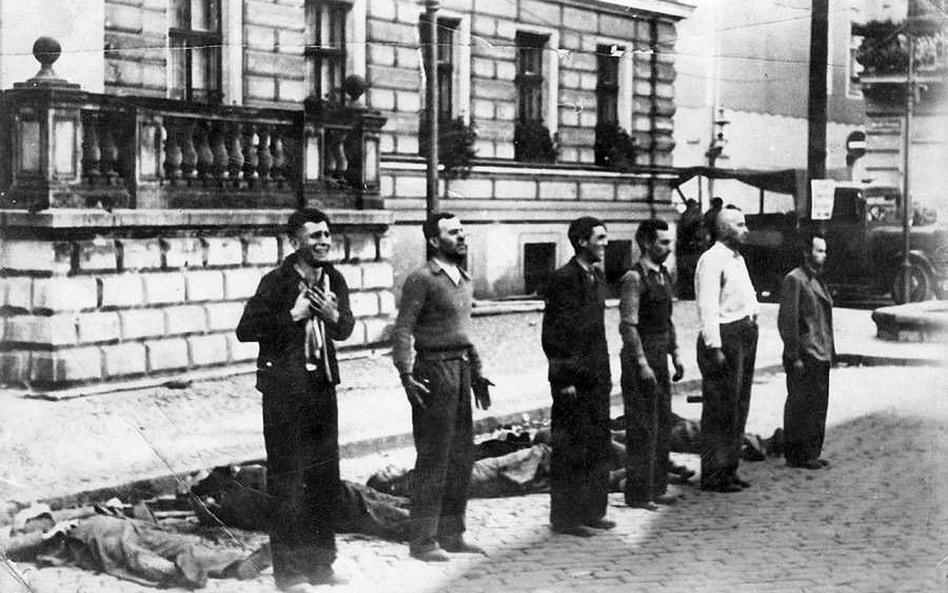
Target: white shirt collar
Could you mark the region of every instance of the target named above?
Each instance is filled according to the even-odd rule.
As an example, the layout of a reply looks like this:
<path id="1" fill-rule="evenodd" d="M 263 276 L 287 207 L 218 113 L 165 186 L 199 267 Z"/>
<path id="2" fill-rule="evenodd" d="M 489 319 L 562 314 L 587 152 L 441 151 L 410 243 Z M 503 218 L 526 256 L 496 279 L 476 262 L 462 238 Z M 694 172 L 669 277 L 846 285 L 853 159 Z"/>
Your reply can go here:
<path id="1" fill-rule="evenodd" d="M 432 260 L 438 268 L 440 268 L 452 281 L 456 286 L 459 285 L 462 277 L 462 273 L 460 269 L 457 265 L 444 262 L 436 258 L 432 258 Z"/>

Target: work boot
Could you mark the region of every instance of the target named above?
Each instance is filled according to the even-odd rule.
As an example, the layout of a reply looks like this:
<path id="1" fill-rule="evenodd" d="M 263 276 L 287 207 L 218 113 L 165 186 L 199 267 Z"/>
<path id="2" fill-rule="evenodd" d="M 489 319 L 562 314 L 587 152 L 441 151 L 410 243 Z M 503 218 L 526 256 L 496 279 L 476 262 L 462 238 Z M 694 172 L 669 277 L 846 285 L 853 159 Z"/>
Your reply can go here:
<path id="1" fill-rule="evenodd" d="M 446 562 L 450 560 L 450 556 L 440 546 L 434 546 L 436 547 L 420 550 L 410 550 L 410 556 L 416 559 L 426 562 Z"/>

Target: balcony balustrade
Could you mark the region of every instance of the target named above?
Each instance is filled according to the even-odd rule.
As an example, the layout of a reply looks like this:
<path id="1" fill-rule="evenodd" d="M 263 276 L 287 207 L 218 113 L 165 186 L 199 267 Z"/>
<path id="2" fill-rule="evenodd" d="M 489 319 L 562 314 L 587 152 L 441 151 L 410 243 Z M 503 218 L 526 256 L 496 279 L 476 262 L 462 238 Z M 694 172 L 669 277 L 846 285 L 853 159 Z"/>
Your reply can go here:
<path id="1" fill-rule="evenodd" d="M 206 105 L 166 99 L 88 93 L 54 76 L 50 66 L 58 55 L 58 44 L 48 38 L 33 51 L 43 67 L 36 77 L 0 93 L 0 208 L 137 208 L 141 209 L 232 208 L 290 208 L 308 204 L 332 208 L 368 209 L 381 207 L 379 196 L 379 131 L 385 120 L 377 112 L 343 103 L 307 102 L 298 110 Z"/>

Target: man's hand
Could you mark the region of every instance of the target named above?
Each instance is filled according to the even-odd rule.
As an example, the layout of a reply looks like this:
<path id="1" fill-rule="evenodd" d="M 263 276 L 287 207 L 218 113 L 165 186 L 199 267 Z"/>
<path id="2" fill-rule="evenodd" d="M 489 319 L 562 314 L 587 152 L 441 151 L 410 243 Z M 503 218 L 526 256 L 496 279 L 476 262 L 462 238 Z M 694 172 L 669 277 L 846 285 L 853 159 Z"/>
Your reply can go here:
<path id="1" fill-rule="evenodd" d="M 639 377 L 641 381 L 650 385 L 653 386 L 657 384 L 657 379 L 655 373 L 648 364 L 647 361 L 639 361 Z"/>
<path id="2" fill-rule="evenodd" d="M 721 348 L 711 348 L 712 361 L 715 366 L 719 368 L 724 366 L 726 362 L 726 358 Z"/>
<path id="3" fill-rule="evenodd" d="M 475 402 L 475 406 L 483 410 L 488 410 L 491 404 L 491 397 L 489 387 L 494 385 L 489 379 L 482 377 L 476 377 L 472 379 L 472 390 Z"/>
<path id="4" fill-rule="evenodd" d="M 47 531 L 43 533 L 41 537 L 43 541 L 47 541 L 59 534 L 66 534 L 71 530 L 75 529 L 78 525 L 78 519 L 71 519 L 58 522 L 51 528 Z"/>
<path id="5" fill-rule="evenodd" d="M 339 318 L 338 304 L 338 300 L 335 294 L 330 291 L 324 291 L 318 287 L 312 287 L 307 292 L 307 296 L 311 307 L 314 313 L 324 320 L 333 323 L 337 322 Z"/>
<path id="6" fill-rule="evenodd" d="M 314 312 L 313 311 L 310 299 L 307 290 L 303 289 L 299 294 L 290 311 L 291 318 L 295 322 L 311 318 Z"/>
<path id="7" fill-rule="evenodd" d="M 795 359 L 792 364 L 792 371 L 796 374 L 803 374 L 805 370 L 804 362 L 800 359 Z"/>
<path id="8" fill-rule="evenodd" d="M 683 378 L 685 370 L 683 365 L 677 352 L 677 351 L 672 354 L 672 363 L 675 371 L 672 377 L 672 381 L 676 382 L 681 380 Z"/>
<path id="9" fill-rule="evenodd" d="M 422 382 L 415 379 L 411 373 L 405 373 L 401 375 L 401 380 L 408 400 L 412 406 L 417 406 L 423 409 L 428 409 L 422 397 L 431 394 L 426 381 Z"/>
<path id="10" fill-rule="evenodd" d="M 569 385 L 560 389 L 560 395 L 567 398 L 571 400 L 575 399 L 577 395 L 577 391 L 575 385 Z"/>

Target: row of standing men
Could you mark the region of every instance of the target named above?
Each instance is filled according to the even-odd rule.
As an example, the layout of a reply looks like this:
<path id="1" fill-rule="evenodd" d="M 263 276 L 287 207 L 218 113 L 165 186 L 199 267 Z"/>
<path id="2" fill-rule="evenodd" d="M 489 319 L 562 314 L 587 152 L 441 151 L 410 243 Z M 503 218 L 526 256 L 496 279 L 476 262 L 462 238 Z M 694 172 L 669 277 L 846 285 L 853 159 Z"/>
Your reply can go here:
<path id="1" fill-rule="evenodd" d="M 287 230 L 295 249 L 278 268 L 264 276 L 254 296 L 247 303 L 237 329 L 238 340 L 259 343 L 257 387 L 262 393 L 268 493 L 274 509 L 270 536 L 276 587 L 290 593 L 306 593 L 318 585 L 342 580 L 331 569 L 336 556 L 333 501 L 339 486 L 338 417 L 335 388 L 340 380 L 333 341 L 347 339 L 354 325 L 345 278 L 330 264 L 331 236 L 329 217 L 317 209 L 303 209 L 291 214 Z M 484 376 L 476 345 L 468 338 L 474 290 L 463 264 L 468 250 L 462 222 L 449 212 L 430 215 L 423 226 L 428 261 L 406 277 L 393 332 L 393 359 L 411 408 L 416 458 L 412 484 L 410 556 L 426 562 L 448 561 L 451 553 L 484 553 L 465 537 L 468 488 L 474 460 L 472 404 L 488 409 L 492 382 Z M 616 524 L 607 519 L 611 376 L 604 322 L 606 287 L 600 265 L 608 239 L 605 224 L 590 216 L 572 221 L 567 234 L 575 253 L 567 264 L 553 272 L 544 291 L 542 346 L 548 359 L 552 402 L 551 414 L 550 525 L 554 532 L 586 537 Z M 628 453 L 625 499 L 630 506 L 653 509 L 674 499 L 666 495 L 671 412 L 670 382 L 684 376 L 672 320 L 672 279 L 663 264 L 672 247 L 667 222 L 644 221 L 635 235 L 642 257 L 622 279 L 620 306 L 621 359 Z M 696 274 L 699 320 L 698 363 L 703 379 L 701 486 L 704 491 L 734 492 L 750 486 L 737 473 L 742 436 L 749 406 L 757 337 L 757 300 L 738 249 L 748 233 L 740 210 L 726 209 L 717 217 L 718 241 L 701 256 Z M 779 320 L 789 392 L 785 422 L 788 466 L 824 467 L 820 457 L 829 366 L 820 353 L 832 356 L 831 302 L 813 257 L 822 239 L 812 239 L 806 264 L 789 275 L 785 291 Z M 812 346 L 817 329 L 822 329 L 822 343 Z M 813 390 L 822 391 L 824 400 L 814 403 Z M 813 325 L 815 313 L 822 328 Z"/>

